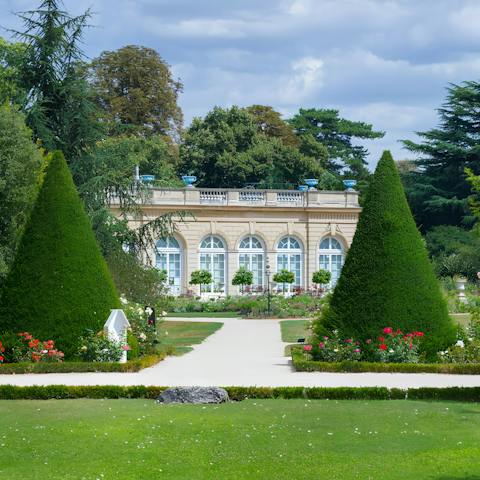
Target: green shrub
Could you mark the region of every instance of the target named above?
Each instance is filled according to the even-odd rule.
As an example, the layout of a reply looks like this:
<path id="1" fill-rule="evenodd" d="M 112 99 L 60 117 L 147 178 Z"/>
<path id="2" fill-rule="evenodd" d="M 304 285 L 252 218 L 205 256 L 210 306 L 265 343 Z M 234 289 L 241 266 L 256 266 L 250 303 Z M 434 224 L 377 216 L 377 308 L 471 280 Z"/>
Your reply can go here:
<path id="1" fill-rule="evenodd" d="M 318 399 L 349 400 L 437 400 L 468 402 L 480 402 L 480 387 L 460 387 L 404 389 L 380 387 L 314 387 L 310 388 L 298 387 L 225 387 L 231 400 L 238 401 L 246 399 L 287 399 L 302 398 L 310 400 Z M 169 387 L 161 386 L 72 386 L 59 385 L 39 386 L 26 386 L 0 385 L 0 400 L 17 400 L 24 399 L 35 400 L 84 398 L 103 399 L 134 398 L 155 399 Z"/>
<path id="2" fill-rule="evenodd" d="M 110 362 L 86 362 L 78 361 L 74 362 L 70 361 L 55 363 L 45 363 L 41 362 L 35 363 L 10 363 L 0 364 L 0 374 L 50 373 L 72 373 L 95 372 L 136 372 L 154 365 L 165 358 L 167 354 L 166 352 L 159 352 L 156 354 L 142 357 L 124 363 Z"/>
<path id="3" fill-rule="evenodd" d="M 449 316 L 423 242 L 411 214 L 395 164 L 389 152 L 384 152 L 378 164 L 364 204 L 355 235 L 339 280 L 332 297 L 328 311 L 314 327 L 318 335 L 325 329 L 330 330 L 338 329 L 344 337 L 356 337 L 361 339 L 374 338 L 383 327 L 388 326 L 405 331 L 422 331 L 426 335 L 421 347 L 431 359 L 436 357 L 436 352 L 454 342 L 455 329 Z"/>
<path id="4" fill-rule="evenodd" d="M 293 346 L 291 350 L 292 358 L 292 364 L 296 371 L 319 372 L 346 372 L 355 373 L 366 372 L 389 373 L 426 373 L 449 374 L 459 374 L 476 375 L 480 374 L 480 363 L 461 364 L 449 363 L 390 363 L 359 361 L 351 361 L 347 360 L 334 362 L 326 361 L 318 361 L 309 359 L 304 355 L 302 350 L 297 346 Z"/>
<path id="5" fill-rule="evenodd" d="M 82 202 L 76 190 L 63 155 L 59 152 L 54 152 L 46 172 L 46 176 L 30 218 L 23 235 L 13 265 L 5 283 L 0 301 L 0 332 L 12 332 L 28 331 L 36 337 L 53 339 L 59 349 L 63 351 L 66 357 L 72 357 L 76 351 L 79 338 L 87 327 L 97 332 L 102 328 L 112 308 L 119 308 L 119 301 L 105 261 L 102 257 Z"/>
<path id="6" fill-rule="evenodd" d="M 241 286 L 241 288 L 242 294 L 245 286 L 248 286 L 253 284 L 253 273 L 250 271 L 246 269 L 247 268 L 243 266 L 239 268 L 239 269 L 235 274 L 232 280 L 232 285 L 237 286 Z"/>
<path id="7" fill-rule="evenodd" d="M 319 285 L 325 285 L 329 283 L 331 278 L 331 271 L 321 269 L 312 273 L 312 283 Z"/>
<path id="8" fill-rule="evenodd" d="M 132 360 L 138 358 L 140 355 L 140 347 L 139 342 L 136 336 L 130 331 L 127 334 L 127 343 L 130 348 L 127 353 L 127 358 L 128 360 Z"/>
<path id="9" fill-rule="evenodd" d="M 207 285 L 212 283 L 212 275 L 209 271 L 205 270 L 197 270 L 191 272 L 191 278 L 189 283 L 192 285 L 199 285 L 200 289 L 200 293 L 201 292 L 203 291 L 202 287 L 203 285 Z"/>
<path id="10" fill-rule="evenodd" d="M 286 269 L 281 269 L 281 270 L 273 275 L 273 280 L 274 282 L 282 284 L 282 288 L 283 292 L 285 292 L 286 284 L 290 284 L 294 283 L 295 279 L 295 275 L 294 272 L 291 272 Z"/>
<path id="11" fill-rule="evenodd" d="M 190 297 L 179 297 L 172 303 L 172 310 L 177 313 L 188 312 L 237 312 L 243 316 L 252 317 L 264 317 L 267 313 L 267 295 L 243 295 L 241 296 L 229 296 L 215 300 L 203 301 Z M 297 295 L 287 298 L 280 295 L 271 295 L 271 315 L 279 318 L 294 317 L 309 317 L 323 307 L 326 299 L 315 296 L 305 295 Z"/>

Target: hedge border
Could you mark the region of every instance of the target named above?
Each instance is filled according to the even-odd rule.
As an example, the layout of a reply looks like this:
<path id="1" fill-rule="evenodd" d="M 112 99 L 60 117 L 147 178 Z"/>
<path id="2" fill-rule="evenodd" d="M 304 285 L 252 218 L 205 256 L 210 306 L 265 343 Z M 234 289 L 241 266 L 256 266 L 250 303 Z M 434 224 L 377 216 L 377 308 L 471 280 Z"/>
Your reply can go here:
<path id="1" fill-rule="evenodd" d="M 149 355 L 122 363 L 108 362 L 64 362 L 52 363 L 48 362 L 44 363 L 40 362 L 36 363 L 14 363 L 0 364 L 0 374 L 36 374 L 59 373 L 108 372 L 119 372 L 128 373 L 137 372 L 141 370 L 152 366 L 163 360 L 167 356 L 166 352 L 162 352 L 154 355 Z"/>
<path id="2" fill-rule="evenodd" d="M 292 363 L 296 371 L 313 372 L 360 373 L 362 372 L 387 373 L 423 373 L 476 375 L 480 374 L 480 364 L 438 364 L 392 363 L 370 362 L 351 361 L 331 362 L 324 362 L 305 359 L 303 353 L 297 348 L 293 347 L 291 350 Z"/>
<path id="3" fill-rule="evenodd" d="M 405 389 L 378 387 L 248 387 L 230 386 L 226 388 L 231 400 L 238 401 L 249 399 L 301 399 L 312 400 L 317 399 L 340 400 L 419 400 L 480 402 L 480 387 L 417 388 Z M 95 399 L 155 399 L 168 387 L 162 386 L 111 386 L 72 386 L 60 385 L 38 386 L 24 386 L 0 385 L 0 400 L 29 400 L 74 399 L 86 398 Z"/>

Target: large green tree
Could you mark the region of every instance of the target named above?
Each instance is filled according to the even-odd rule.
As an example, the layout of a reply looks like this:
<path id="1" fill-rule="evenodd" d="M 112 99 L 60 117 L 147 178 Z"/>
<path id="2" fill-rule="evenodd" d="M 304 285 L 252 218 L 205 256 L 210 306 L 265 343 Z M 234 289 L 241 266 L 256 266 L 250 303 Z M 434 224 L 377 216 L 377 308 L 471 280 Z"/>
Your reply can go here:
<path id="1" fill-rule="evenodd" d="M 0 302 L 0 332 L 8 331 L 15 332 L 28 331 L 44 340 L 53 339 L 59 348 L 65 351 L 66 356 L 72 356 L 76 350 L 78 340 L 87 327 L 96 331 L 101 329 L 112 308 L 119 308 L 119 303 L 113 282 L 94 235 L 82 202 L 77 192 L 63 155 L 55 151 L 47 168 L 44 181 L 19 246 L 17 254 L 2 291 Z"/>
<path id="2" fill-rule="evenodd" d="M 20 85 L 27 93 L 27 102 L 25 108 L 27 115 L 27 123 L 48 150 L 61 149 L 72 164 L 76 162 L 83 151 L 98 138 L 100 125 L 96 117 L 94 105 L 91 100 L 90 89 L 86 80 L 85 66 L 82 62 L 83 56 L 80 46 L 81 39 L 90 17 L 90 10 L 74 18 L 62 9 L 60 0 L 43 0 L 37 9 L 17 14 L 23 22 L 23 29 L 14 33 L 25 45 L 25 57 L 21 67 L 20 78 Z"/>
<path id="3" fill-rule="evenodd" d="M 415 331 L 425 331 L 423 346 L 430 358 L 434 358 L 437 351 L 451 344 L 455 338 L 455 332 L 425 247 L 409 209 L 397 169 L 389 152 L 384 152 L 379 162 L 369 189 L 353 241 L 327 311 L 317 326 L 317 331 L 324 327 L 330 330 L 338 329 L 342 335 L 361 339 L 376 338 L 385 327 L 401 328 L 404 332 Z"/>
<path id="4" fill-rule="evenodd" d="M 21 106 L 25 105 L 27 96 L 26 91 L 22 87 L 20 77 L 21 71 L 25 58 L 25 45 L 20 42 L 10 42 L 0 37 L 0 105 L 7 103 Z"/>
<path id="5" fill-rule="evenodd" d="M 4 104 L 0 109 L 0 286 L 13 260 L 18 242 L 34 202 L 40 183 L 40 178 L 43 161 L 42 153 L 32 140 L 32 131 L 25 126 L 24 116 L 13 107 Z"/>
<path id="6" fill-rule="evenodd" d="M 339 173 L 344 169 L 347 176 L 360 180 L 368 176 L 367 161 L 368 149 L 355 143 L 356 141 L 383 138 L 384 132 L 374 130 L 371 124 L 363 122 L 349 120 L 339 117 L 339 110 L 329 109 L 312 109 L 301 109 L 289 122 L 299 136 L 309 135 L 317 141 L 327 149 L 329 161 L 328 171 Z"/>
<path id="7" fill-rule="evenodd" d="M 300 141 L 291 125 L 282 119 L 280 113 L 276 111 L 270 106 L 256 104 L 246 108 L 247 112 L 253 117 L 256 125 L 259 132 L 264 134 L 269 137 L 276 138 L 282 141 L 283 144 L 290 146 L 297 147 L 300 145 Z"/>
<path id="8" fill-rule="evenodd" d="M 162 134 L 178 138 L 181 132 L 183 117 L 182 112 L 177 102 L 179 94 L 183 87 L 180 81 L 174 79 L 169 66 L 154 49 L 141 46 L 129 45 L 114 51 L 105 51 L 97 58 L 92 61 L 90 73 L 95 92 L 96 101 L 111 129 L 114 134 L 132 134 L 141 135 Z"/>
<path id="9" fill-rule="evenodd" d="M 416 169 L 403 176 L 409 202 L 417 222 L 424 232 L 436 225 L 471 225 L 474 220 L 469 208 L 468 199 L 470 188 L 466 179 L 465 168 L 470 168 L 474 174 L 480 174 L 480 152 L 479 133 L 480 111 L 480 82 L 470 81 L 457 85 L 451 85 L 448 89 L 446 100 L 442 108 L 438 109 L 439 127 L 423 132 L 418 132 L 422 142 L 406 140 L 403 143 L 408 150 L 421 156 L 416 162 Z"/>
<path id="10" fill-rule="evenodd" d="M 180 150 L 183 173 L 192 173 L 196 175 L 200 186 L 211 187 L 243 187 L 247 184 L 254 184 L 264 188 L 292 186 L 302 182 L 305 177 L 319 178 L 323 170 L 316 160 L 303 154 L 296 147 L 285 145 L 280 138 L 271 138 L 259 131 L 255 120 L 247 110 L 235 106 L 229 109 L 216 107 L 202 119 L 198 118 L 194 119 L 185 136 L 185 141 Z"/>

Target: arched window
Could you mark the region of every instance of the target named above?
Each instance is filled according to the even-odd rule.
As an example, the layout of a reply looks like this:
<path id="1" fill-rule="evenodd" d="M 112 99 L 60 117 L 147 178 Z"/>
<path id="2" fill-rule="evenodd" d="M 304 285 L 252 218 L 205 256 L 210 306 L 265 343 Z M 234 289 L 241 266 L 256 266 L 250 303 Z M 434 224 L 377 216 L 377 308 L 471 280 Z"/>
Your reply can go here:
<path id="1" fill-rule="evenodd" d="M 295 287 L 302 287 L 303 251 L 301 243 L 295 238 L 291 236 L 286 236 L 279 241 L 277 247 L 277 272 L 284 269 L 294 273 L 295 277 L 294 283 L 287 286 L 290 293 Z"/>
<path id="2" fill-rule="evenodd" d="M 344 253 L 342 245 L 339 240 L 338 240 L 333 237 L 326 237 L 321 241 L 319 251 L 319 268 L 331 272 L 331 279 L 329 285 L 330 288 L 334 288 L 340 275 L 344 259 Z"/>
<path id="3" fill-rule="evenodd" d="M 216 236 L 209 235 L 203 239 L 200 245 L 200 269 L 209 271 L 212 276 L 212 283 L 208 285 L 202 285 L 202 292 L 209 293 L 225 293 L 226 289 L 225 281 L 226 275 L 226 248 L 223 240 Z"/>
<path id="4" fill-rule="evenodd" d="M 171 294 L 178 295 L 181 293 L 181 250 L 178 241 L 173 237 L 166 237 L 168 238 L 161 239 L 156 242 L 156 268 L 167 271 L 167 285 Z"/>
<path id="5" fill-rule="evenodd" d="M 255 289 L 263 288 L 264 284 L 264 249 L 260 240 L 254 236 L 248 236 L 241 240 L 239 247 L 239 267 L 244 267 L 253 273 L 253 283 L 252 287 Z"/>

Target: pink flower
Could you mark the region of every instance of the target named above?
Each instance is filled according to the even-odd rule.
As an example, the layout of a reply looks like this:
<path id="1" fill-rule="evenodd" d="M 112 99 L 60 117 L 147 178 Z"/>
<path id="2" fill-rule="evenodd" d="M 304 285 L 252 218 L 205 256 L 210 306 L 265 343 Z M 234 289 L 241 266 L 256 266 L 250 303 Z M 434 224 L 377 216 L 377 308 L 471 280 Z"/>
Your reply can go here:
<path id="1" fill-rule="evenodd" d="M 345 342 L 347 343 L 351 343 L 354 341 L 351 339 L 346 339 Z"/>
<path id="2" fill-rule="evenodd" d="M 124 345 L 123 347 L 122 345 L 122 350 L 127 351 L 131 350 L 131 347 L 128 345 Z"/>
<path id="3" fill-rule="evenodd" d="M 319 348 L 323 349 L 324 347 L 325 349 L 325 344 L 322 342 L 319 343 Z"/>
<path id="4" fill-rule="evenodd" d="M 329 337 L 325 336 L 323 338 L 325 341 L 329 339 Z"/>
<path id="5" fill-rule="evenodd" d="M 371 344 L 372 340 L 371 339 L 367 339 L 366 342 L 366 344 Z"/>
<path id="6" fill-rule="evenodd" d="M 383 329 L 383 333 L 386 334 L 391 334 L 393 331 L 392 327 L 386 327 Z"/>
<path id="7" fill-rule="evenodd" d="M 312 346 L 310 345 L 304 345 L 304 351 L 310 351 L 312 350 Z"/>
<path id="8" fill-rule="evenodd" d="M 353 351 L 356 353 L 360 353 L 360 350 L 361 349 L 357 348 Z"/>

